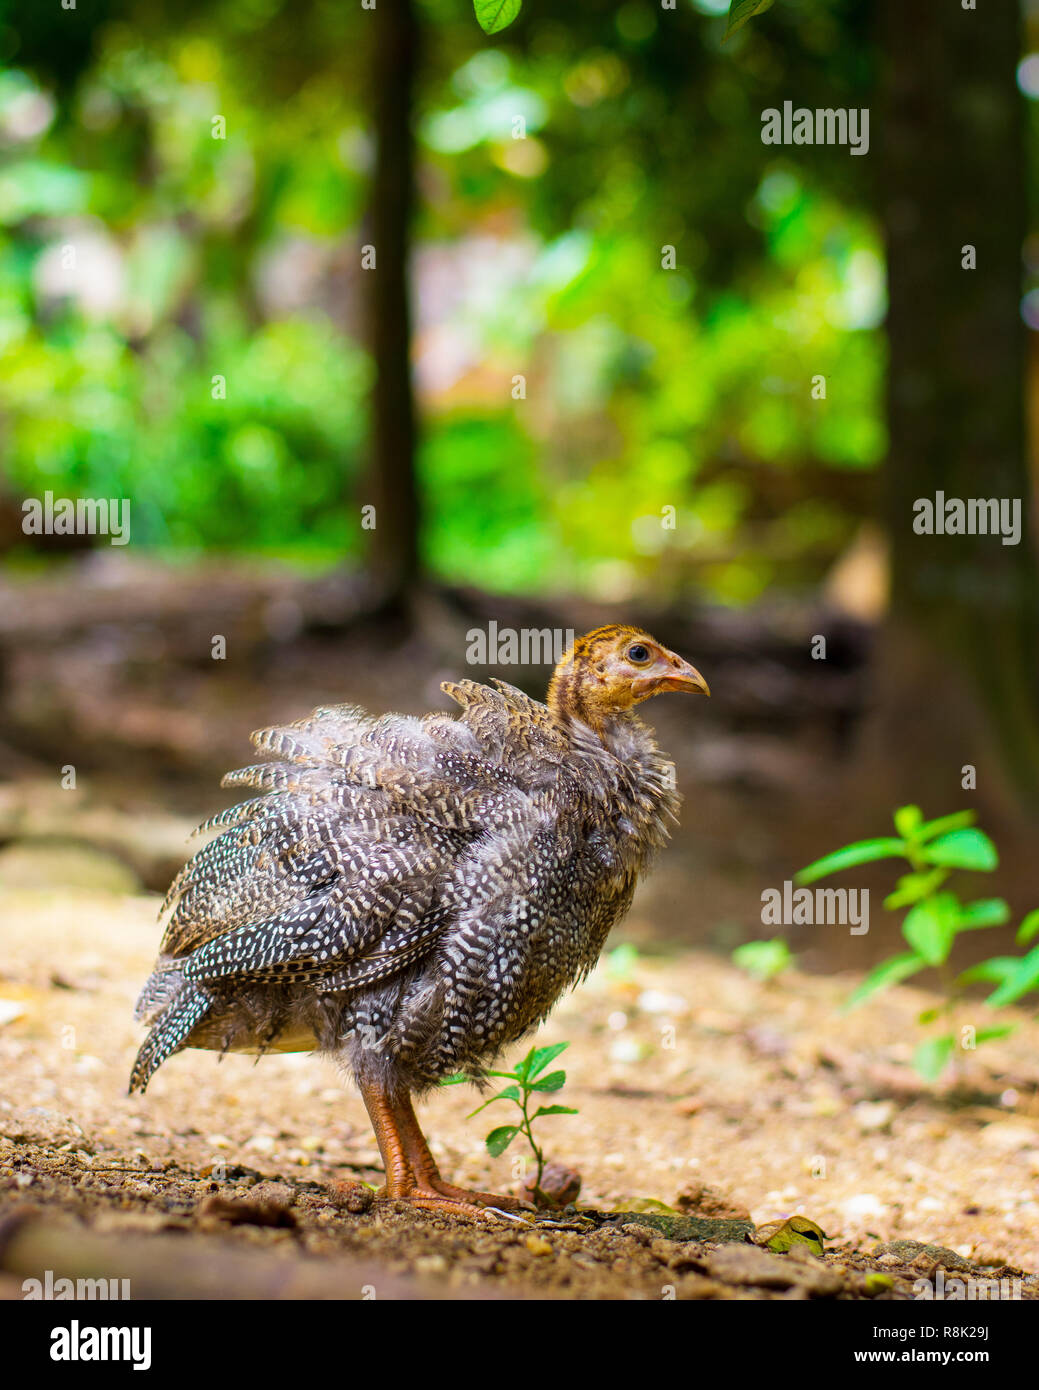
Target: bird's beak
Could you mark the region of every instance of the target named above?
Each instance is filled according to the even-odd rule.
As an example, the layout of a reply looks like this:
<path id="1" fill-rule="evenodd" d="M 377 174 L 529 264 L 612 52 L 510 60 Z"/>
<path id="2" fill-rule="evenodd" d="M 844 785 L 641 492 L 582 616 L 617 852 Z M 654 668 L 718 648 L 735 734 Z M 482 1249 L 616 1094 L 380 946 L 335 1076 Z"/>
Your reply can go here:
<path id="1" fill-rule="evenodd" d="M 710 691 L 707 681 L 696 668 L 673 653 L 667 652 L 671 668 L 663 678 L 658 689 L 668 691 L 700 693 L 710 697 Z"/>
<path id="2" fill-rule="evenodd" d="M 661 693 L 672 692 L 702 693 L 709 696 L 710 692 L 707 682 L 698 670 L 676 654 L 665 649 L 660 657 L 641 679 L 637 680 L 633 686 L 639 700 Z"/>

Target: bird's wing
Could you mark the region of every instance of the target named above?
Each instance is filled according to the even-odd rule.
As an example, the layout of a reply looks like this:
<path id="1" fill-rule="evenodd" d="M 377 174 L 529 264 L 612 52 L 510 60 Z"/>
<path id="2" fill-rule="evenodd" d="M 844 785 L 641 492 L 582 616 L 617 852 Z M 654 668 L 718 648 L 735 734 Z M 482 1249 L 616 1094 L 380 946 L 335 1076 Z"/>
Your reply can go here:
<path id="1" fill-rule="evenodd" d="M 484 834 L 457 860 L 441 896 L 449 911 L 447 924 L 437 941 L 435 960 L 436 989 L 416 987 L 394 1019 L 395 1045 L 402 1055 L 422 1056 L 433 1041 L 447 1047 L 455 1064 L 479 1070 L 479 1053 L 488 1040 L 517 1037 L 544 1017 L 563 988 L 576 982 L 591 966 L 599 948 L 591 886 L 585 843 L 580 833 L 582 814 L 550 792 L 527 794 L 525 807 L 504 824 Z"/>
<path id="2" fill-rule="evenodd" d="M 186 865 L 167 894 L 163 957 L 185 958 L 184 977 L 205 985 L 227 977 L 288 981 L 320 978 L 330 988 L 348 988 L 395 972 L 431 950 L 445 916 L 438 892 L 457 857 L 489 817 L 507 816 L 510 800 L 519 796 L 512 777 L 461 720 L 389 716 L 376 720 L 352 708 L 320 710 L 293 726 L 264 730 L 253 736 L 254 745 L 273 759 L 228 775 L 224 785 L 249 787 L 260 794 L 212 819 L 203 829 L 221 832 Z"/>

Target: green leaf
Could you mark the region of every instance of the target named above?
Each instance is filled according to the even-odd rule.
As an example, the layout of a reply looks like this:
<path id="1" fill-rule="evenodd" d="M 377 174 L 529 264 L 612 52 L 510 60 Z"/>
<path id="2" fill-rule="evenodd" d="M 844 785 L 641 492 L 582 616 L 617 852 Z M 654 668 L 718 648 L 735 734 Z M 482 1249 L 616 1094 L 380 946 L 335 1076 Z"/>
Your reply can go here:
<path id="1" fill-rule="evenodd" d="M 990 958 L 971 967 L 960 973 L 955 982 L 957 986 L 964 986 L 975 983 L 1001 983 L 1011 975 L 1019 967 L 1021 958 L 1008 956 Z"/>
<path id="2" fill-rule="evenodd" d="M 499 1093 L 485 1101 L 466 1117 L 471 1118 L 480 1113 L 490 1105 L 501 1100 L 509 1100 L 518 1103 L 522 1102 L 521 1092 L 518 1086 L 509 1086 Z"/>
<path id="3" fill-rule="evenodd" d="M 918 1025 L 926 1025 L 932 1023 L 941 1015 L 942 1009 L 938 1007 L 933 1007 L 925 1010 L 920 1013 L 917 1018 Z"/>
<path id="4" fill-rule="evenodd" d="M 926 1040 L 918 1045 L 913 1054 L 913 1067 L 920 1076 L 932 1083 L 938 1080 L 954 1053 L 956 1045 L 955 1037 L 949 1033 L 936 1038 Z"/>
<path id="5" fill-rule="evenodd" d="M 948 876 L 948 869 L 936 868 L 923 873 L 914 873 L 900 877 L 896 890 L 885 898 L 883 905 L 887 910 L 897 910 L 912 904 L 936 891 Z"/>
<path id="6" fill-rule="evenodd" d="M 543 1116 L 562 1114 L 579 1114 L 578 1110 L 574 1108 L 560 1105 L 554 1105 L 545 1107 L 539 1107 L 531 1118 L 534 1119 Z"/>
<path id="7" fill-rule="evenodd" d="M 925 822 L 918 830 L 917 838 L 922 841 L 930 840 L 941 834 L 973 825 L 977 814 L 972 810 L 966 810 Z"/>
<path id="8" fill-rule="evenodd" d="M 813 1253 L 820 1256 L 824 1253 L 826 1236 L 822 1229 L 814 1222 L 804 1216 L 794 1216 L 780 1222 L 770 1223 L 756 1231 L 756 1243 L 762 1243 L 762 1237 L 766 1237 L 763 1242 L 766 1248 L 776 1253 L 785 1253 L 798 1246 L 804 1246 Z"/>
<path id="9" fill-rule="evenodd" d="M 522 1085 L 525 1086 L 527 1082 L 529 1069 L 533 1062 L 534 1056 L 534 1049 L 531 1049 L 525 1057 L 516 1064 L 514 1075 L 515 1079 Z"/>
<path id="10" fill-rule="evenodd" d="M 846 1012 L 860 1005 L 875 993 L 901 981 L 925 967 L 928 963 L 915 952 L 908 952 L 890 958 L 874 968 L 856 988 L 848 998 L 843 1007 Z"/>
<path id="11" fill-rule="evenodd" d="M 767 941 L 753 941 L 744 943 L 733 951 L 732 958 L 735 965 L 749 974 L 761 980 L 768 980 L 790 967 L 793 957 L 784 939 L 777 938 Z"/>
<path id="12" fill-rule="evenodd" d="M 1026 944 L 1039 934 L 1039 907 L 1027 914 L 1020 924 L 1016 934 L 1016 941 L 1020 944 Z"/>
<path id="13" fill-rule="evenodd" d="M 956 924 L 956 930 L 974 930 L 1004 923 L 1009 919 L 1010 913 L 1009 907 L 1005 900 L 998 898 L 977 900 L 961 908 Z"/>
<path id="14" fill-rule="evenodd" d="M 439 1083 L 442 1086 L 448 1086 L 452 1085 L 463 1084 L 470 1081 L 470 1077 L 462 1073 L 458 1073 L 441 1079 Z"/>
<path id="15" fill-rule="evenodd" d="M 731 0 L 727 27 L 723 38 L 723 42 L 727 40 L 747 23 L 751 18 L 768 10 L 773 5 L 773 0 Z"/>
<path id="16" fill-rule="evenodd" d="M 976 1045 L 984 1042 L 1001 1039 L 1012 1035 L 1016 1029 L 1016 1025 L 1009 1024 L 994 1026 L 977 1030 L 974 1039 Z"/>
<path id="17" fill-rule="evenodd" d="M 893 817 L 894 823 L 899 835 L 908 840 L 916 838 L 916 834 L 923 823 L 922 813 L 919 806 L 913 805 L 907 805 L 896 810 Z"/>
<path id="18" fill-rule="evenodd" d="M 938 965 L 946 961 L 955 936 L 957 919 L 959 914 L 959 903 L 954 894 L 944 892 L 915 905 L 906 916 L 902 926 L 902 933 L 909 945 L 930 965 Z"/>
<path id="19" fill-rule="evenodd" d="M 487 1136 L 485 1142 L 487 1150 L 492 1157 L 498 1157 L 505 1151 L 519 1132 L 519 1127 L 514 1125 L 507 1125 L 495 1129 Z"/>
<path id="20" fill-rule="evenodd" d="M 529 1089 L 536 1092 L 553 1092 L 562 1088 L 566 1080 L 566 1072 L 559 1070 L 537 1080 L 528 1082 Z"/>
<path id="21" fill-rule="evenodd" d="M 521 8 L 521 0 L 474 0 L 474 8 L 477 20 L 485 33 L 491 35 L 501 31 L 510 25 L 519 15 Z"/>
<path id="22" fill-rule="evenodd" d="M 525 1075 L 528 1080 L 538 1075 L 547 1065 L 569 1047 L 568 1041 L 557 1044 L 533 1049 L 526 1060 L 526 1066 Z"/>
<path id="23" fill-rule="evenodd" d="M 797 873 L 794 880 L 799 885 L 808 884 L 828 874 L 861 864 L 889 857 L 905 857 L 907 846 L 903 840 L 890 837 L 881 837 L 852 844 L 819 859 Z"/>
<path id="24" fill-rule="evenodd" d="M 975 828 L 966 828 L 946 832 L 925 847 L 920 853 L 928 863 L 971 870 L 990 871 L 998 866 L 998 854 L 992 841 L 985 833 Z"/>
<path id="25" fill-rule="evenodd" d="M 1018 961 L 1014 970 L 985 1001 L 991 1007 L 998 1007 L 1015 1002 L 1024 995 L 1039 988 L 1039 945 Z"/>
<path id="26" fill-rule="evenodd" d="M 660 1214 L 677 1216 L 681 1215 L 677 1209 L 658 1199 L 650 1197 L 638 1197 L 626 1200 L 625 1205 L 632 1212 L 648 1214 Z"/>

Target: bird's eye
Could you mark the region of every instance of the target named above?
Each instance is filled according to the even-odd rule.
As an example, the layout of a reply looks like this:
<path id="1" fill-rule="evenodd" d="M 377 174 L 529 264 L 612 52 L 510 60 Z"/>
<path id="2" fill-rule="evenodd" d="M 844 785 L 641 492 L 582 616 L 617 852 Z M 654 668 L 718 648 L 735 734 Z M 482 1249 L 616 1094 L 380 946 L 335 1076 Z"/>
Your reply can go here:
<path id="1" fill-rule="evenodd" d="M 628 650 L 627 655 L 628 659 L 634 663 L 639 664 L 647 661 L 650 656 L 649 650 L 643 644 L 634 644 Z"/>

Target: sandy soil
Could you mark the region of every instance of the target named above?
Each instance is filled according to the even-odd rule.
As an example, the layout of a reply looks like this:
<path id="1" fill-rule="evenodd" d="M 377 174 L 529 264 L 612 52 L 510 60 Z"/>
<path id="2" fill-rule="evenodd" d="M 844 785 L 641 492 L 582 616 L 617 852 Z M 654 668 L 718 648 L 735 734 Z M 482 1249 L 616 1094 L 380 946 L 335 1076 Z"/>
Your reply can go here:
<path id="1" fill-rule="evenodd" d="M 146 1096 L 126 1097 L 126 1082 L 140 1035 L 131 1007 L 157 947 L 156 897 L 62 887 L 57 868 L 47 889 L 8 887 L 0 903 L 0 1174 L 0 1218 L 26 1212 L 66 1221 L 70 1231 L 126 1237 L 174 1231 L 207 1238 L 215 1251 L 262 1250 L 280 1257 L 357 1258 L 436 1297 L 491 1293 L 589 1297 L 910 1297 L 912 1279 L 959 1266 L 997 1276 L 1024 1270 L 1023 1295 L 1039 1298 L 1039 1024 L 1024 1016 L 1013 1038 L 965 1055 L 956 1086 L 927 1091 L 908 1068 L 919 1012 L 932 997 L 903 987 L 848 1017 L 837 1012 L 851 981 L 789 974 L 765 986 L 714 956 L 689 952 L 606 959 L 588 983 L 561 1004 L 538 1041 L 569 1041 L 566 1088 L 551 1099 L 578 1107 L 580 1115 L 548 1118 L 542 1132 L 548 1156 L 582 1175 L 579 1208 L 636 1215 L 517 1227 L 445 1219 L 369 1198 L 359 1182 L 380 1183 L 379 1158 L 360 1099 L 323 1060 L 305 1055 L 218 1059 L 202 1051 L 177 1055 L 156 1075 Z M 470 1120 L 473 1092 L 453 1086 L 421 1106 L 420 1115 L 445 1174 L 466 1185 L 507 1191 L 523 1176 L 512 1152 L 491 1160 L 481 1142 L 505 1105 Z M 668 1210 L 709 1218 L 749 1217 L 757 1226 L 799 1212 L 819 1224 L 828 1236 L 826 1257 L 772 1255 L 753 1246 L 690 1238 L 690 1227 L 639 1225 Z M 647 940 L 649 925 L 634 916 L 628 939 Z M 9 1262 L 0 1289 L 21 1297 Z M 944 1247 L 932 1252 L 899 1240 Z"/>

